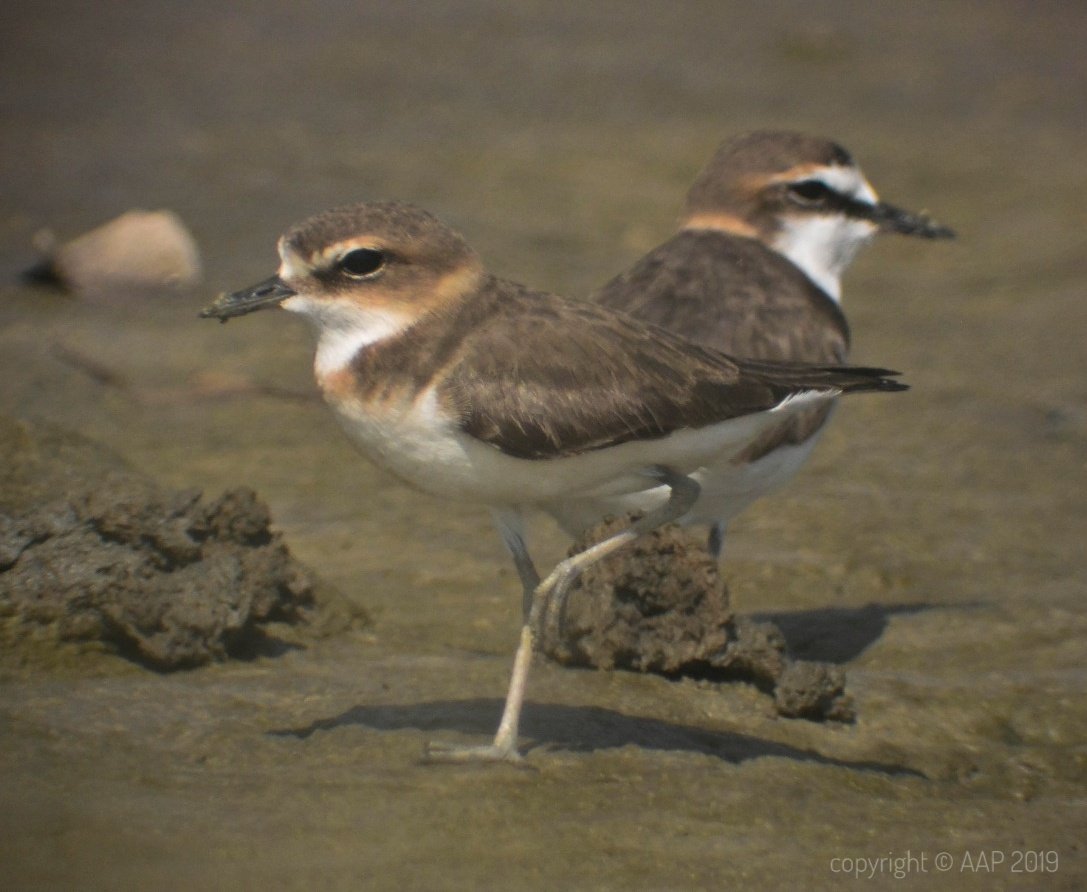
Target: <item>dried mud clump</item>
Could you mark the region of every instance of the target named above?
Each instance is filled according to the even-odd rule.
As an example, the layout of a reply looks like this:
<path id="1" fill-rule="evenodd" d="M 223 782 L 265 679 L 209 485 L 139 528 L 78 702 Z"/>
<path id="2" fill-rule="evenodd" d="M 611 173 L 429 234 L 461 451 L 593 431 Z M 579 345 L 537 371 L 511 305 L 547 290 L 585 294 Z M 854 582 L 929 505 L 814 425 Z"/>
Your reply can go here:
<path id="1" fill-rule="evenodd" d="M 612 556 L 589 567 L 572 585 L 563 606 L 547 617 L 542 646 L 548 655 L 562 664 L 609 669 L 620 668 L 675 675 L 727 649 L 732 614 L 726 589 L 719 576 L 717 566 L 700 538 L 680 526 L 669 525 L 642 536 Z M 572 555 L 629 525 L 629 519 L 609 519 L 586 532 L 569 550 Z"/>
<path id="2" fill-rule="evenodd" d="M 8 626 L 34 624 L 51 627 L 61 641 L 104 641 L 139 662 L 161 669 L 188 667 L 257 651 L 264 637 L 259 626 L 269 621 L 294 621 L 313 600 L 313 579 L 291 556 L 277 533 L 270 531 L 268 510 L 250 489 L 235 489 L 208 503 L 197 491 L 165 492 L 145 482 L 115 474 L 106 478 L 99 489 L 84 492 L 16 517 L 0 516 L 0 615 Z"/>
<path id="3" fill-rule="evenodd" d="M 610 669 L 616 668 L 717 681 L 748 680 L 774 696 L 775 708 L 782 716 L 822 720 L 852 721 L 854 715 L 851 700 L 845 692 L 845 674 L 839 666 L 789 658 L 784 636 L 774 624 L 736 617 L 731 612 L 727 589 L 719 575 L 717 562 L 707 551 L 704 531 L 668 525 L 639 538 L 626 548 L 588 568 L 572 585 L 566 599 L 545 618 L 540 650 L 562 665 Z M 629 525 L 638 515 L 607 520 L 586 532 L 569 550 L 572 555 Z"/>
<path id="4" fill-rule="evenodd" d="M 248 488 L 233 489 L 210 501 L 194 490 L 169 491 L 124 468 L 114 456 L 97 457 L 87 440 L 47 427 L 0 418 L 0 456 L 8 498 L 0 498 L 0 638 L 6 651 L 66 642 L 107 648 L 157 670 L 191 667 L 232 656 L 248 656 L 265 651 L 271 643 L 263 627 L 270 622 L 290 623 L 307 615 L 314 601 L 314 580 L 308 570 L 292 558 L 279 533 L 271 531 L 268 507 Z"/>
<path id="5" fill-rule="evenodd" d="M 852 722 L 856 716 L 852 700 L 845 692 L 846 679 L 844 670 L 840 667 L 825 663 L 810 661 L 794 661 L 787 664 L 781 675 L 777 678 L 774 693 L 777 711 L 784 716 L 818 720 L 827 719 L 845 722 Z"/>

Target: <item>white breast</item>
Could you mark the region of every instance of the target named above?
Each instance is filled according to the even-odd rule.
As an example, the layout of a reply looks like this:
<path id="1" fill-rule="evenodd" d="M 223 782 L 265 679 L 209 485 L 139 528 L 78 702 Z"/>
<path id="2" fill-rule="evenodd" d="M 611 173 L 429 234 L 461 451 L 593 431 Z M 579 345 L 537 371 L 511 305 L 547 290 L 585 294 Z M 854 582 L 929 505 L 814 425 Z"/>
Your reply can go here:
<path id="1" fill-rule="evenodd" d="M 471 496 L 477 472 L 452 418 L 442 411 L 434 390 L 428 390 L 414 397 L 410 394 L 376 403 L 365 403 L 347 396 L 328 395 L 328 400 L 352 442 L 373 462 L 420 489 L 452 498 Z"/>

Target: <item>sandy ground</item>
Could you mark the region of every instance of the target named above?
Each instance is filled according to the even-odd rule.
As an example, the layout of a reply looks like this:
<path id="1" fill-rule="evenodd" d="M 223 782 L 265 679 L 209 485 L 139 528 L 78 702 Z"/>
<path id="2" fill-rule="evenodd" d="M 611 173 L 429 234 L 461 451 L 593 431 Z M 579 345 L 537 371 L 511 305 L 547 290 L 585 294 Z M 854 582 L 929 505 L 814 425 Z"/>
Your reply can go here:
<path id="1" fill-rule="evenodd" d="M 1087 261 L 1083 233 L 1087 8 L 1062 2 L 776 3 L 373 3 L 142 3 L 8 3 L 1 18 L 0 412 L 55 422 L 101 442 L 170 487 L 255 487 L 267 500 L 294 553 L 372 617 L 370 625 L 276 657 L 162 676 L 113 658 L 4 670 L 0 678 L 0 883 L 4 888 L 657 889 L 896 887 L 909 888 L 1082 888 L 1087 882 L 1083 836 L 1087 807 L 1087 618 L 1084 614 L 1087 457 Z M 725 567 L 734 610 L 775 619 L 802 656 L 844 664 L 859 717 L 854 725 L 783 720 L 756 688 L 537 666 L 526 710 L 528 769 L 421 766 L 426 739 L 483 739 L 494 729 L 518 627 L 518 585 L 482 510 L 430 501 L 358 460 L 312 391 L 309 334 L 298 320 L 268 312 L 222 328 L 194 316 L 216 291 L 251 284 L 272 272 L 274 239 L 288 223 L 331 204 L 366 198 L 414 199 L 458 226 L 499 274 L 580 296 L 667 236 L 689 181 L 722 138 L 750 126 L 786 126 L 832 135 L 851 148 L 886 199 L 932 212 L 961 232 L 956 244 L 881 241 L 862 257 L 845 282 L 857 359 L 904 369 L 914 390 L 898 399 L 856 399 L 843 407 L 806 471 L 787 492 L 758 504 L 735 526 Z M 39 226 L 69 237 L 131 207 L 172 207 L 191 226 L 205 254 L 205 288 L 155 300 L 73 299 L 18 283 Z M 542 564 L 562 553 L 564 539 L 543 521 L 533 531 Z"/>

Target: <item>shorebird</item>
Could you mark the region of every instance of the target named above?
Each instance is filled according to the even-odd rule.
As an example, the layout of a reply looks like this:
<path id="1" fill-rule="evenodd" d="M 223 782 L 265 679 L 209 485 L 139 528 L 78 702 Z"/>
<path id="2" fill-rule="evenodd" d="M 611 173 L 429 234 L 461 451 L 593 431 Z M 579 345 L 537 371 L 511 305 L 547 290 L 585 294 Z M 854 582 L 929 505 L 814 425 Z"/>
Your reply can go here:
<path id="1" fill-rule="evenodd" d="M 663 327 L 698 345 L 740 358 L 844 364 L 851 334 L 840 305 L 841 276 L 860 248 L 880 232 L 936 239 L 953 237 L 953 231 L 927 218 L 880 201 L 849 152 L 830 140 L 785 131 L 753 131 L 724 143 L 690 186 L 678 233 L 599 289 L 591 298 L 597 303 Z M 703 489 L 697 505 L 683 522 L 710 524 L 709 550 L 719 558 L 728 522 L 757 499 L 784 484 L 809 456 L 834 404 L 826 400 L 771 427 L 739 454 L 720 454 L 718 460 L 693 475 Z M 651 508 L 663 502 L 668 493 L 664 490 L 599 499 L 573 499 L 550 510 L 566 531 L 575 536 L 604 516 Z"/>
<path id="2" fill-rule="evenodd" d="M 652 529 L 687 513 L 698 498 L 699 487 L 689 474 L 721 455 L 738 455 L 782 419 L 843 393 L 905 390 L 889 370 L 739 361 L 691 344 L 666 331 L 603 307 L 569 300 L 491 276 L 463 238 L 427 212 L 403 203 L 370 203 L 330 210 L 290 228 L 279 240 L 279 272 L 256 286 L 221 296 L 201 314 L 223 320 L 275 305 L 309 318 L 317 332 L 315 372 L 319 387 L 355 445 L 372 461 L 414 487 L 438 496 L 488 505 L 520 576 L 526 613 L 501 722 L 491 745 L 470 747 L 430 745 L 430 758 L 460 760 L 518 760 L 518 724 L 537 627 L 550 599 L 558 597 L 581 569 Z M 563 561 L 541 582 L 520 532 L 520 512 L 584 494 L 604 496 L 638 491 L 657 485 L 669 490 L 665 501 L 627 529 Z"/>

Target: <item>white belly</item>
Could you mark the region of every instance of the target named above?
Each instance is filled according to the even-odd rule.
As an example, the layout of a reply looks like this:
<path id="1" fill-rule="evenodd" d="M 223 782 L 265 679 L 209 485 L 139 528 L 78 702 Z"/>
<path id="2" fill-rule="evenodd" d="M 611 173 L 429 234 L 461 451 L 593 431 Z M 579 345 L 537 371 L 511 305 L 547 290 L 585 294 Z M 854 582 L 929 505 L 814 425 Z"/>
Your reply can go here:
<path id="1" fill-rule="evenodd" d="M 433 390 L 413 400 L 390 401 L 374 406 L 348 400 L 329 400 L 354 444 L 373 462 L 420 489 L 444 497 L 475 501 L 494 506 L 538 506 L 550 511 L 567 502 L 584 502 L 593 516 L 589 523 L 594 523 L 610 510 L 592 507 L 597 501 L 646 490 L 646 469 L 662 464 L 684 474 L 718 463 L 725 466 L 759 434 L 782 419 L 778 409 L 737 418 L 695 430 L 682 430 L 660 439 L 632 442 L 571 457 L 529 460 L 512 457 L 461 432 L 442 410 Z M 784 412 L 825 400 L 831 394 L 812 394 L 788 400 L 781 408 Z M 664 499 L 667 489 L 659 488 Z"/>

